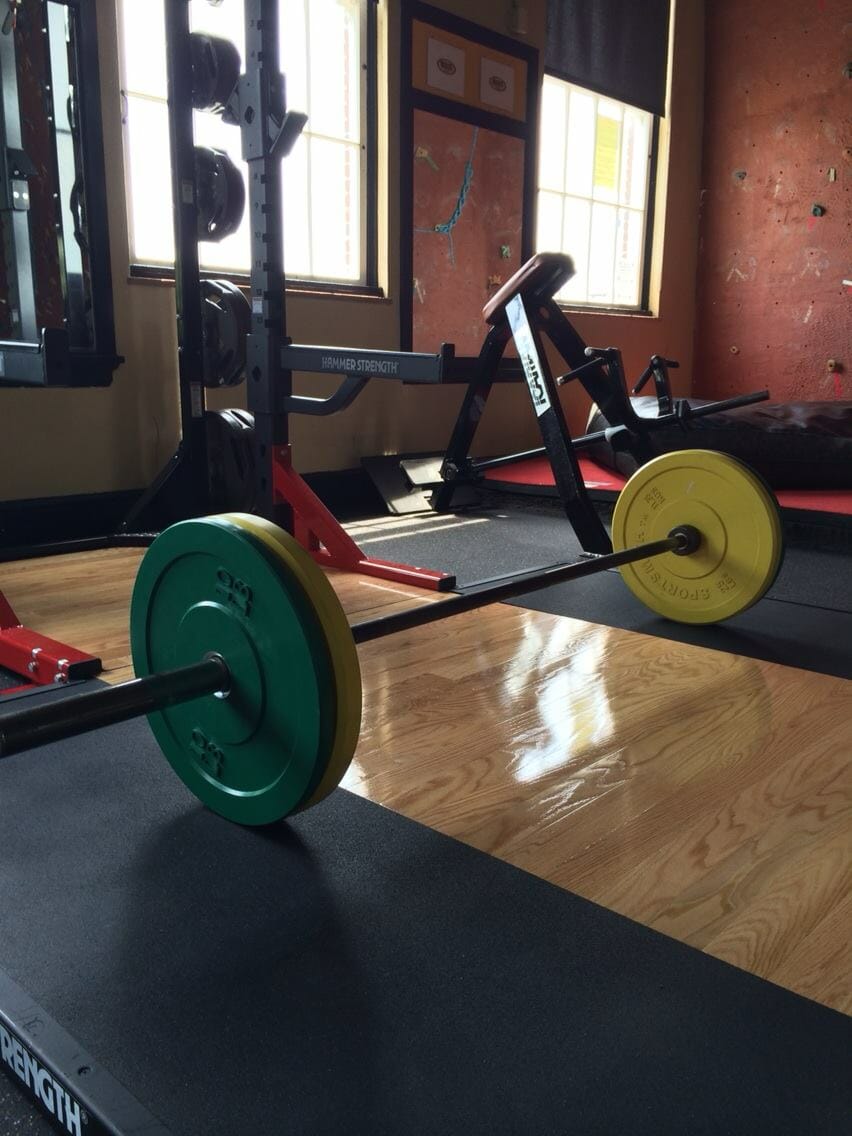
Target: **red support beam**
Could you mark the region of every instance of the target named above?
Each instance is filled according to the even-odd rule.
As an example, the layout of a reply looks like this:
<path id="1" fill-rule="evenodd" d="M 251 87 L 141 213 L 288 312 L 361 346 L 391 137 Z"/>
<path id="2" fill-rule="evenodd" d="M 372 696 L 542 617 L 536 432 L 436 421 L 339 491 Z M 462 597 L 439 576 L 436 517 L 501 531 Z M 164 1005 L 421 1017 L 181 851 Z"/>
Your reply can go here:
<path id="1" fill-rule="evenodd" d="M 0 592 L 0 631 L 12 627 L 16 627 L 21 624 L 14 611 L 2 592 Z"/>
<path id="2" fill-rule="evenodd" d="M 275 451 L 273 459 L 273 478 L 277 498 L 291 506 L 294 518 L 294 535 L 322 566 L 360 573 L 436 591 L 451 590 L 455 584 L 455 575 L 434 570 L 377 559 L 366 555 L 322 502 L 292 467 L 289 447 L 280 447 Z"/>
<path id="3" fill-rule="evenodd" d="M 0 667 L 19 675 L 34 685 L 49 685 L 93 677 L 103 669 L 100 659 L 24 627 L 5 596 L 0 591 Z"/>

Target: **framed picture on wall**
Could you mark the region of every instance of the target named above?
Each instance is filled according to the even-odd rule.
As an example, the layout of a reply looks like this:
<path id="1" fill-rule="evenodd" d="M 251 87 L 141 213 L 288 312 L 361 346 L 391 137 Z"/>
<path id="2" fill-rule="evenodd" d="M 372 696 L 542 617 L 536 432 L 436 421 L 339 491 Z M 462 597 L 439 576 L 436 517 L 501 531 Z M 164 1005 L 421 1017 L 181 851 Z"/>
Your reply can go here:
<path id="1" fill-rule="evenodd" d="M 432 352 L 452 341 L 459 356 L 476 355 L 485 333 L 481 307 L 532 253 L 538 87 L 538 52 L 534 48 L 414 0 L 403 4 L 401 139 L 401 348 Z"/>
<path id="2" fill-rule="evenodd" d="M 455 97 L 463 97 L 465 88 L 466 59 L 464 50 L 437 37 L 429 35 L 427 42 L 427 54 L 426 87 L 430 90 Z"/>
<path id="3" fill-rule="evenodd" d="M 488 56 L 483 55 L 480 62 L 480 101 L 483 106 L 495 108 L 501 112 L 512 114 L 516 111 L 517 88 L 514 69 Z"/>

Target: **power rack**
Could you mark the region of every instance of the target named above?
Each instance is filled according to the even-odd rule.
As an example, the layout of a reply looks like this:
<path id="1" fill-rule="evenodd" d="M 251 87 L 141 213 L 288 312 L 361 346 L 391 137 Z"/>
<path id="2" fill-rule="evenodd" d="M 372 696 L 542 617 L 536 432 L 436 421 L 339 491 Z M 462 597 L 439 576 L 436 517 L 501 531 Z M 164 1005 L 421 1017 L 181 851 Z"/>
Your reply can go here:
<path id="1" fill-rule="evenodd" d="M 293 344 L 287 336 L 282 202 L 283 160 L 304 127 L 306 116 L 286 109 L 285 81 L 279 67 L 278 0 L 248 0 L 245 5 L 246 49 L 245 67 L 222 111 L 223 119 L 241 130 L 243 160 L 247 163 L 251 248 L 250 291 L 251 322 L 246 344 L 247 407 L 254 419 L 252 446 L 257 485 L 255 511 L 293 533 L 321 564 L 433 589 L 450 589 L 456 583 L 453 574 L 367 557 L 293 467 L 288 415 L 326 416 L 347 408 L 373 377 L 416 383 L 441 383 L 455 361 L 452 347 L 430 354 Z M 204 333 L 199 300 L 202 285 L 198 254 L 198 205 L 193 128 L 192 41 L 187 0 L 167 0 L 166 25 L 179 339 L 179 372 L 182 439 L 176 452 L 124 522 L 128 532 L 155 502 L 165 508 L 169 519 L 210 513 L 205 406 Z M 341 374 L 341 387 L 327 399 L 293 394 L 293 371 Z"/>

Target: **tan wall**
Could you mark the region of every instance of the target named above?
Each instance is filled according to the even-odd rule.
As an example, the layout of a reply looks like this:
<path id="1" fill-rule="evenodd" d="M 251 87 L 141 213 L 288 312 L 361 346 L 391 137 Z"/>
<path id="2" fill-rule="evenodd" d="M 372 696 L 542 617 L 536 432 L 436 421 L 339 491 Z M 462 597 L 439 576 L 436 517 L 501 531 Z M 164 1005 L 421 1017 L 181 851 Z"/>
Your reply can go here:
<path id="1" fill-rule="evenodd" d="M 111 2 L 98 6 L 117 343 L 126 360 L 110 389 L 83 391 L 8 390 L 0 394 L 5 441 L 0 452 L 0 498 L 9 499 L 139 488 L 150 481 L 175 448 L 178 427 L 175 313 L 173 287 L 128 280 L 128 269 L 115 11 Z M 621 346 L 629 373 L 638 373 L 654 350 L 682 360 L 678 383 L 685 392 L 690 384 L 701 145 L 703 62 L 703 0 L 676 0 L 671 115 L 664 129 L 664 150 L 670 144 L 669 176 L 661 178 L 658 196 L 657 280 L 660 304 L 655 317 L 583 314 L 573 317 L 582 335 L 592 344 Z M 294 296 L 288 299 L 288 332 L 296 341 L 391 348 L 398 345 L 398 202 L 399 6 L 397 0 L 382 4 L 383 60 L 390 96 L 380 121 L 380 220 L 380 272 L 388 299 L 376 300 Z M 350 410 L 331 419 L 292 419 L 295 465 L 303 472 L 354 467 L 362 455 L 444 447 L 461 397 L 461 388 L 425 389 L 374 381 Z M 536 430 L 523 387 L 497 387 L 477 441 L 481 454 L 536 444 Z M 509 0 L 444 0 L 443 8 L 504 33 L 508 31 Z M 528 0 L 528 42 L 543 46 L 545 0 Z M 334 390 L 337 380 L 304 376 L 296 388 L 319 396 Z M 212 407 L 243 404 L 244 388 L 210 398 Z M 587 407 L 572 393 L 571 418 L 576 427 L 584 419 Z"/>

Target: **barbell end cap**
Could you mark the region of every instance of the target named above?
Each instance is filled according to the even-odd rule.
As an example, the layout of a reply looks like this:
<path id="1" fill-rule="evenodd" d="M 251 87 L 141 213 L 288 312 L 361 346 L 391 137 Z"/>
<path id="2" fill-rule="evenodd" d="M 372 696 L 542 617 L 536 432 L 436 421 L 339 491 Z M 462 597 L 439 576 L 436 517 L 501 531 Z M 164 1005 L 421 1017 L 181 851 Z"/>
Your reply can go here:
<path id="1" fill-rule="evenodd" d="M 678 541 L 678 546 L 672 550 L 675 555 L 682 556 L 692 555 L 700 548 L 702 540 L 701 532 L 692 525 L 685 524 L 674 527 L 668 535 Z"/>

